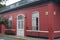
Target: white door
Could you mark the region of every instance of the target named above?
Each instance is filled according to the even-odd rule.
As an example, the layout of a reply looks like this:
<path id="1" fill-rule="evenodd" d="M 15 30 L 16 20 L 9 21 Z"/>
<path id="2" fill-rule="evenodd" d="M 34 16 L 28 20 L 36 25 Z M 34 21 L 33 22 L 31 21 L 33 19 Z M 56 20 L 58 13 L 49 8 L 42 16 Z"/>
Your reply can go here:
<path id="1" fill-rule="evenodd" d="M 17 36 L 24 36 L 24 16 L 23 15 L 19 15 L 17 18 Z"/>

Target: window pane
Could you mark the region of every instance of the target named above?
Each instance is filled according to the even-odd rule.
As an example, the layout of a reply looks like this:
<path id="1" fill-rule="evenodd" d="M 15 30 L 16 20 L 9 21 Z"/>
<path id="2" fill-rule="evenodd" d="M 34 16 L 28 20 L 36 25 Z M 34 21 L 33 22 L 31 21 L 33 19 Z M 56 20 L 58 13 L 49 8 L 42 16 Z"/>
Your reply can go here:
<path id="1" fill-rule="evenodd" d="M 23 29 L 23 21 L 21 21 L 21 27 L 19 28 Z"/>
<path id="2" fill-rule="evenodd" d="M 20 29 L 20 21 L 18 21 L 18 29 Z"/>
<path id="3" fill-rule="evenodd" d="M 32 15 L 32 17 L 36 17 L 34 18 L 39 17 L 39 13 L 38 15 L 39 12 L 33 12 Z"/>
<path id="4" fill-rule="evenodd" d="M 18 29 L 23 29 L 23 21 L 18 21 Z"/>
<path id="5" fill-rule="evenodd" d="M 36 18 L 33 18 L 32 20 L 32 24 L 33 30 L 36 30 Z"/>
<path id="6" fill-rule="evenodd" d="M 32 21 L 32 26 L 36 26 L 36 18 L 33 18 Z"/>
<path id="7" fill-rule="evenodd" d="M 37 13 L 40 13 L 36 11 L 32 13 L 32 30 L 38 30 L 38 20 L 39 14 Z"/>
<path id="8" fill-rule="evenodd" d="M 32 18 L 32 29 L 34 30 L 38 30 L 38 18 Z"/>
<path id="9" fill-rule="evenodd" d="M 18 15 L 18 20 L 22 20 L 23 18 L 23 16 L 21 14 L 19 17 Z"/>
<path id="10" fill-rule="evenodd" d="M 8 27 L 11 28 L 12 28 L 12 21 L 10 21 L 12 20 L 8 21 Z"/>

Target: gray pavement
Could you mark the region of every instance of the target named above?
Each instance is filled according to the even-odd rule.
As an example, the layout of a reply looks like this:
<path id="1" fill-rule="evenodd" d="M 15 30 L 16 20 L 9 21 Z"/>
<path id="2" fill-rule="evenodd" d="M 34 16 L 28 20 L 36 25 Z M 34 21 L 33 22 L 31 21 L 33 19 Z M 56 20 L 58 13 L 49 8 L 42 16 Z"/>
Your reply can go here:
<path id="1" fill-rule="evenodd" d="M 35 38 L 27 37 L 28 40 L 49 40 L 49 39 L 37 38 Z M 53 40 L 60 40 L 60 38 L 56 39 Z"/>
<path id="2" fill-rule="evenodd" d="M 0 36 L 0 40 L 16 40 L 18 39 L 6 37 Z"/>
<path id="3" fill-rule="evenodd" d="M 0 36 L 0 40 L 19 40 L 16 38 L 11 38 L 3 36 Z M 27 40 L 48 40 L 50 39 L 46 39 L 38 38 L 26 37 Z M 56 40 L 60 40 L 60 38 L 58 39 L 53 39 Z"/>

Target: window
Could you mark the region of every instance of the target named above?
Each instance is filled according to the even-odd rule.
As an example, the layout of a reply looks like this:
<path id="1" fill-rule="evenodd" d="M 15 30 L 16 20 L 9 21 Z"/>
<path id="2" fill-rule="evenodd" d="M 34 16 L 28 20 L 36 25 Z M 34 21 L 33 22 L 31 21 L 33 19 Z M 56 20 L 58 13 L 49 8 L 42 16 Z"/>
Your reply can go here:
<path id="1" fill-rule="evenodd" d="M 24 17 L 21 15 L 19 17 L 18 15 L 18 20 L 23 20 Z"/>
<path id="2" fill-rule="evenodd" d="M 18 21 L 18 29 L 23 29 L 23 21 Z"/>
<path id="3" fill-rule="evenodd" d="M 39 12 L 35 11 L 37 12 L 33 12 L 32 15 L 32 30 L 39 30 L 38 25 L 39 16 Z"/>
<path id="4" fill-rule="evenodd" d="M 10 30 L 12 27 L 12 16 L 10 16 L 8 20 L 8 26 Z"/>
<path id="5" fill-rule="evenodd" d="M 23 29 L 23 27 L 24 23 L 23 25 L 24 20 L 24 16 L 23 15 L 19 15 L 18 18 L 18 29 Z"/>

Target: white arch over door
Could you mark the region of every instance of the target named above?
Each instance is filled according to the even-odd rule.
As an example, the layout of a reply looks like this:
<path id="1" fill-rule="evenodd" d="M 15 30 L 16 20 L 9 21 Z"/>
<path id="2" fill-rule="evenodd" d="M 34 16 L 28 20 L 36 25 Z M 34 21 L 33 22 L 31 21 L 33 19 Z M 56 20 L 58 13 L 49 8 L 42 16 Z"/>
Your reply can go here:
<path id="1" fill-rule="evenodd" d="M 25 18 L 24 14 L 19 14 L 17 17 L 17 36 L 24 36 L 24 22 Z"/>

